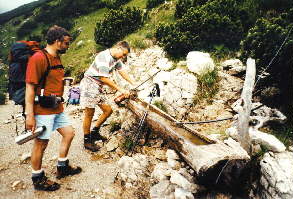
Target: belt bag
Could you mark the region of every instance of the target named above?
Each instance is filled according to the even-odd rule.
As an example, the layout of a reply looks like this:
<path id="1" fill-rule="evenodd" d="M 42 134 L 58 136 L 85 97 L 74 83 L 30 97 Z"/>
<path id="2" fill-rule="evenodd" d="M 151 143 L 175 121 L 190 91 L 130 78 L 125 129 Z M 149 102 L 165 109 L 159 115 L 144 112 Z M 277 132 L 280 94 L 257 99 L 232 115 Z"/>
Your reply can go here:
<path id="1" fill-rule="evenodd" d="M 58 107 L 59 103 L 62 102 L 62 98 L 60 97 L 54 96 L 56 95 L 52 95 L 50 96 L 38 96 L 38 103 L 39 103 L 41 107 L 46 108 L 53 108 L 53 109 Z"/>

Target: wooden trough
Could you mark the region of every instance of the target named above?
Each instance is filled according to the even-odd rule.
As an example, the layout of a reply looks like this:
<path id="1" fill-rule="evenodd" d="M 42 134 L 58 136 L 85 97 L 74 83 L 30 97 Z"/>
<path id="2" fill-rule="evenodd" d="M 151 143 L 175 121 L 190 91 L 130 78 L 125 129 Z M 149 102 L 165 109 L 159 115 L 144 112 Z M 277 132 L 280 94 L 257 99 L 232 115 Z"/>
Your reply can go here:
<path id="1" fill-rule="evenodd" d="M 174 148 L 185 160 L 196 172 L 199 176 L 206 172 L 209 168 L 213 168 L 215 166 L 220 162 L 227 160 L 247 160 L 250 158 L 247 153 L 238 143 L 233 140 L 229 140 L 225 142 L 221 142 L 214 140 L 209 137 L 198 132 L 192 129 L 185 125 L 181 125 L 179 126 L 175 124 L 177 122 L 174 118 L 152 105 L 148 105 L 148 103 L 143 101 L 140 99 L 136 99 L 128 101 L 127 107 L 132 110 L 140 119 L 148 107 L 149 108 L 145 123 L 154 131 L 160 133 L 164 138 L 169 140 Z"/>

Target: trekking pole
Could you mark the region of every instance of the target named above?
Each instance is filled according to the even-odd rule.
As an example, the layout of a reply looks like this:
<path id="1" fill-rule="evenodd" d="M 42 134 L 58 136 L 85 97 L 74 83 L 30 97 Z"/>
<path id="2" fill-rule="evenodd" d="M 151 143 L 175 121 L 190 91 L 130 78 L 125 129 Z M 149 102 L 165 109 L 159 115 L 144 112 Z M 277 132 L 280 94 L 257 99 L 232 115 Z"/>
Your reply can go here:
<path id="1" fill-rule="evenodd" d="M 147 79 L 137 86 L 134 88 L 130 90 L 135 90 L 136 89 L 152 78 L 162 70 L 158 70 L 157 72 L 152 75 Z"/>
<path id="2" fill-rule="evenodd" d="M 160 91 L 159 86 L 156 82 L 155 85 L 151 92 L 149 96 L 150 96 L 150 100 L 146 108 L 146 110 L 143 115 L 139 123 L 137 130 L 137 132 L 134 137 L 134 142 L 132 146 L 128 149 L 127 154 L 130 152 L 130 157 L 132 154 L 134 149 L 137 144 L 139 138 L 142 130 L 142 128 L 144 125 L 145 120 L 148 114 L 149 108 L 153 99 L 153 97 L 158 96 L 160 96 Z"/>
<path id="3" fill-rule="evenodd" d="M 128 98 L 131 98 L 131 96 L 135 96 L 137 94 L 137 90 L 136 89 L 145 83 L 152 78 L 158 73 L 162 70 L 158 70 L 157 72 L 152 75 L 147 79 L 134 88 L 130 90 L 133 91 L 131 92 L 136 94 L 130 94 L 132 95 Z M 123 94 L 120 95 L 114 99 L 114 102 L 119 106 L 121 106 L 121 102 L 125 100 L 126 99 L 127 99 L 125 95 Z"/>

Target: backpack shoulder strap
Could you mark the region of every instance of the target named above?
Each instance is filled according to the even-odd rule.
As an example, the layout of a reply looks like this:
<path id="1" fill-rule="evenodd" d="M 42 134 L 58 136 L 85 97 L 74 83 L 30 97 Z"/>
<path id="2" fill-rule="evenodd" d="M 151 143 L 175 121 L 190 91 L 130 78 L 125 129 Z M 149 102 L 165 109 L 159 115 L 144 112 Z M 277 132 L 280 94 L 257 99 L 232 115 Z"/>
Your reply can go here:
<path id="1" fill-rule="evenodd" d="M 47 77 L 51 68 L 49 58 L 48 59 L 47 53 L 43 48 L 41 51 L 44 55 L 47 61 L 47 69 L 44 74 L 41 78 L 40 82 L 41 86 L 41 89 L 44 89 L 45 87 Z"/>

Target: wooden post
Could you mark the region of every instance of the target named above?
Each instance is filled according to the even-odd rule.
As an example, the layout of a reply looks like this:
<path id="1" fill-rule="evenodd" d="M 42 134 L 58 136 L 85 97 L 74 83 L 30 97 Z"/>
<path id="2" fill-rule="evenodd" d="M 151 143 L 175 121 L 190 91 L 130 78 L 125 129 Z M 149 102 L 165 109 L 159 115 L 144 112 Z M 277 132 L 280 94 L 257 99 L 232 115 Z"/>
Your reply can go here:
<path id="1" fill-rule="evenodd" d="M 241 145 L 250 155 L 250 146 L 249 127 L 249 123 L 252 104 L 252 92 L 254 88 L 254 86 L 256 71 L 255 60 L 250 58 L 247 61 L 246 75 L 242 93 L 241 96 L 241 108 L 239 112 L 238 125 L 238 127 L 237 125 Z"/>

